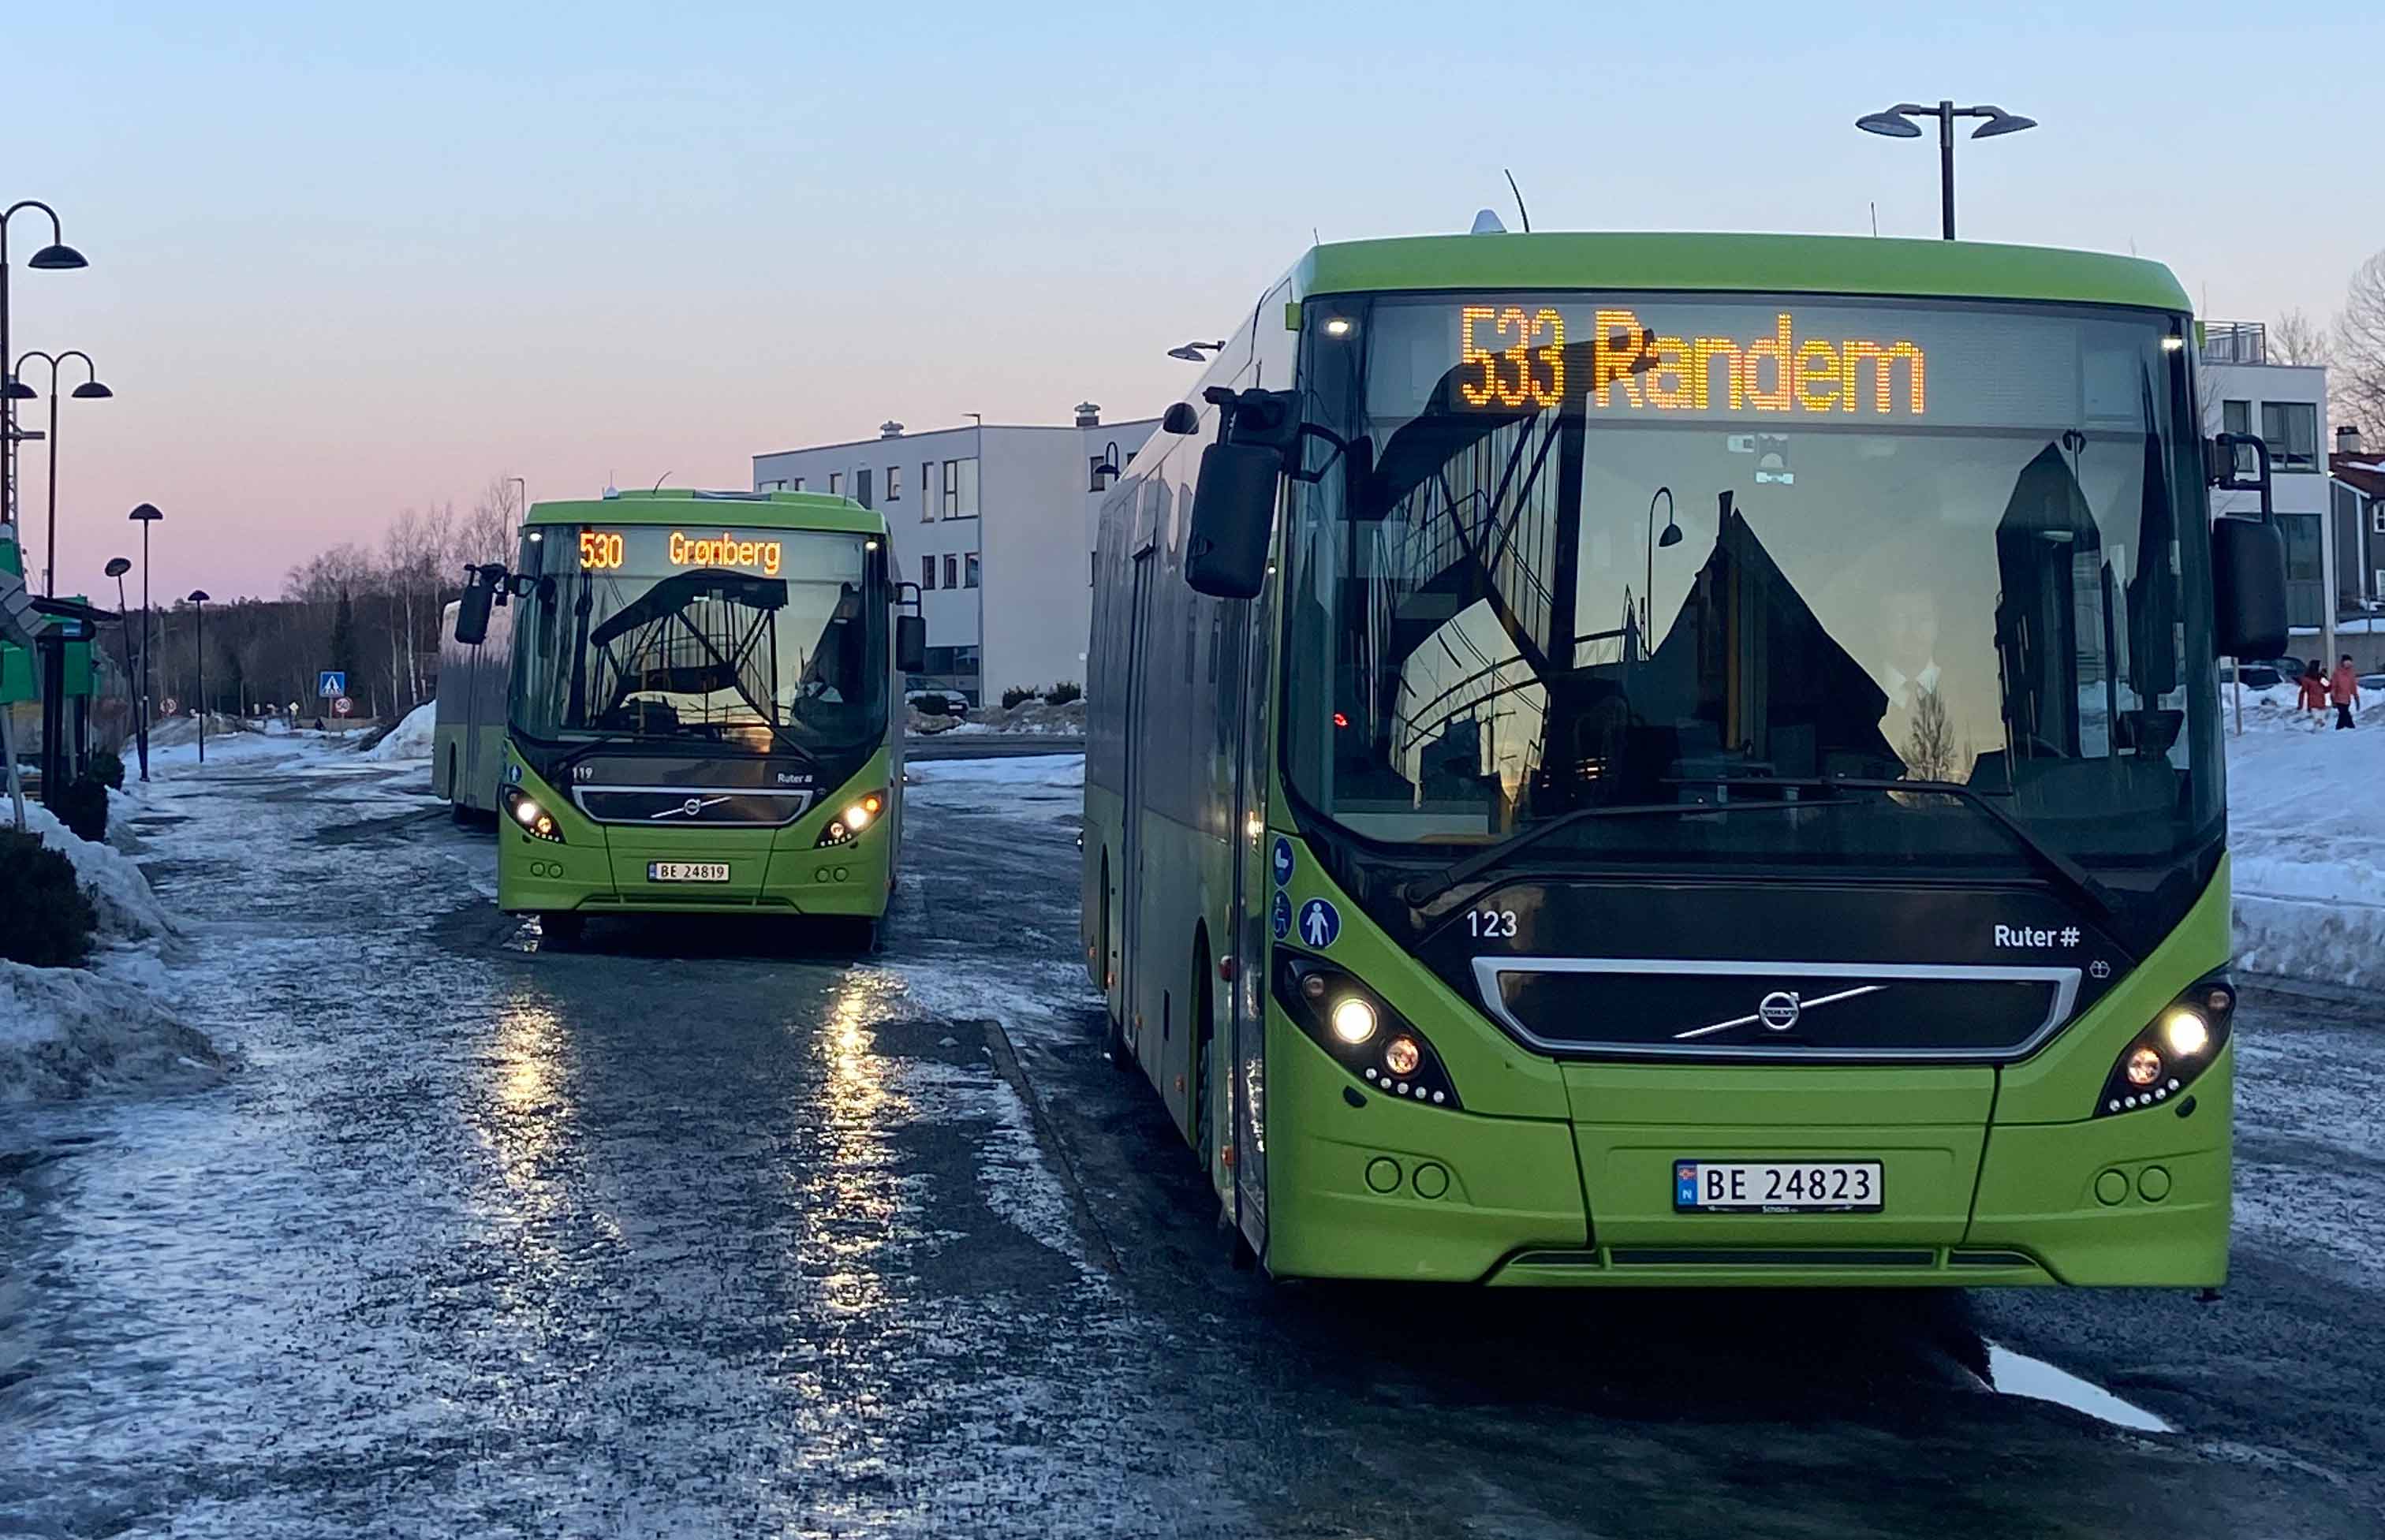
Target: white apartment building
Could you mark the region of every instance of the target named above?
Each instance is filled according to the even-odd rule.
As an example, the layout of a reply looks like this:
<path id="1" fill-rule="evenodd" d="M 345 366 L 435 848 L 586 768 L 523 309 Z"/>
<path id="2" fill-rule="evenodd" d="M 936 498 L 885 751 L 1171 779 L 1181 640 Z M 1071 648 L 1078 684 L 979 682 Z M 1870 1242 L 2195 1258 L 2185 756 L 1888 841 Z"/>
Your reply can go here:
<path id="1" fill-rule="evenodd" d="M 1100 499 L 1112 478 L 1156 428 L 1156 418 L 1104 425 L 1097 405 L 1082 404 L 1070 426 L 980 424 L 914 433 L 890 421 L 875 439 L 772 452 L 753 456 L 753 490 L 809 491 L 848 496 L 888 518 L 895 576 L 918 586 L 927 627 L 928 668 L 909 687 L 945 689 L 983 704 L 1015 685 L 1044 689 L 1063 681 L 1082 683 L 1090 621 L 1092 533 Z"/>

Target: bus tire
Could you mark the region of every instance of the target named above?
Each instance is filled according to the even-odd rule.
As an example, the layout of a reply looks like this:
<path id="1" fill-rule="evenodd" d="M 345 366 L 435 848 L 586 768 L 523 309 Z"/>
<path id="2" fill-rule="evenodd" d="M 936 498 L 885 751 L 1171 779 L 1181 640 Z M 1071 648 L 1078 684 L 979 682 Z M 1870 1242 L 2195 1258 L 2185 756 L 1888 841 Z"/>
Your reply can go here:
<path id="1" fill-rule="evenodd" d="M 541 912 L 538 916 L 541 925 L 542 948 L 553 947 L 558 950 L 568 950 L 577 947 L 585 936 L 585 916 L 571 912 Z"/>
<path id="2" fill-rule="evenodd" d="M 458 826 L 468 826 L 472 818 L 472 812 L 464 801 L 459 779 L 456 750 L 451 745 L 447 756 L 445 794 L 450 802 L 451 821 Z"/>

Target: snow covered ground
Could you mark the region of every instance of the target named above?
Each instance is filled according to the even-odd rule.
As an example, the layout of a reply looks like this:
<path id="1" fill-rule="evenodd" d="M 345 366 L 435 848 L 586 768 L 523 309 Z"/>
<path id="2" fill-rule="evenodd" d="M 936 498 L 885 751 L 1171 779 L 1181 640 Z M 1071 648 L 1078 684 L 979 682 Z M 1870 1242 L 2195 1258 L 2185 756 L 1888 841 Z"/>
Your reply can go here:
<path id="1" fill-rule="evenodd" d="M 2234 736 L 2232 702 L 2228 702 L 2232 735 L 2228 739 L 2230 827 L 2239 968 L 2253 973 L 2356 987 L 2385 983 L 2385 701 L 2371 701 L 2357 728 L 2335 731 L 2331 711 L 2316 719 L 2296 710 L 2291 688 L 2243 692 L 2243 733 Z"/>
<path id="2" fill-rule="evenodd" d="M 376 744 L 363 751 L 363 758 L 379 763 L 406 762 L 431 759 L 433 750 L 436 702 L 425 702 L 413 710 Z"/>
<path id="3" fill-rule="evenodd" d="M 38 802 L 26 804 L 26 827 L 71 862 L 99 919 L 90 968 L 38 968 L 0 961 L 0 1104 L 77 1097 L 90 1092 L 206 1080 L 219 1073 L 225 1060 L 206 1036 L 183 1020 L 169 1000 L 167 954 L 178 929 L 127 850 L 134 845 L 128 821 L 142 805 L 137 793 L 112 795 L 109 842 L 82 841 Z"/>

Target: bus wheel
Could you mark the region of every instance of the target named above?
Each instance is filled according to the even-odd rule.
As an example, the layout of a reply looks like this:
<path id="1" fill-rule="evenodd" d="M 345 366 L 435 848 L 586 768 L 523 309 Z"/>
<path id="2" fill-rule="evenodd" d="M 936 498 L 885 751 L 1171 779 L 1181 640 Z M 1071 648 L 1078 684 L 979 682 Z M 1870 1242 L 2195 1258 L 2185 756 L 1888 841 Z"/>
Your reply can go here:
<path id="1" fill-rule="evenodd" d="M 585 917 L 575 913 L 564 912 L 543 912 L 539 914 L 543 946 L 564 950 L 575 948 L 585 935 Z"/>
<path id="2" fill-rule="evenodd" d="M 471 821 L 471 811 L 464 801 L 458 775 L 457 753 L 452 745 L 447 755 L 446 793 L 450 802 L 451 821 L 458 826 L 468 826 Z"/>

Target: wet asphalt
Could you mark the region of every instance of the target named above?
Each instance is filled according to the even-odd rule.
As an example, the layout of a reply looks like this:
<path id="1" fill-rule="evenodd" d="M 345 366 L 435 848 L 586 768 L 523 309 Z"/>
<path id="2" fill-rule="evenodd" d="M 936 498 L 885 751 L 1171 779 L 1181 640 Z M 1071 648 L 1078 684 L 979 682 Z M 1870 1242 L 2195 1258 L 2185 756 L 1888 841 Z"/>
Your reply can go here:
<path id="1" fill-rule="evenodd" d="M 2385 1534 L 2383 1027 L 2335 1004 L 2247 993 L 2234 1283 L 2216 1304 L 2166 1292 L 1492 1294 L 1470 1290 L 1276 1285 L 1233 1266 L 1194 1164 L 1148 1090 L 1104 1062 L 1075 951 L 1073 790 L 934 779 L 913 795 L 907 882 L 879 952 L 855 958 L 778 925 L 602 923 L 568 953 L 495 913 L 490 836 L 451 826 L 413 767 L 248 759 L 161 780 L 136 826 L 153 882 L 190 925 L 170 960 L 184 1012 L 241 1056 L 219 1086 L 0 1113 L 0 1535 L 242 1535 L 2347 1536 Z M 1991 1341 L 2085 1376 L 2176 1429 L 2145 1434 L 1982 1385 Z"/>

